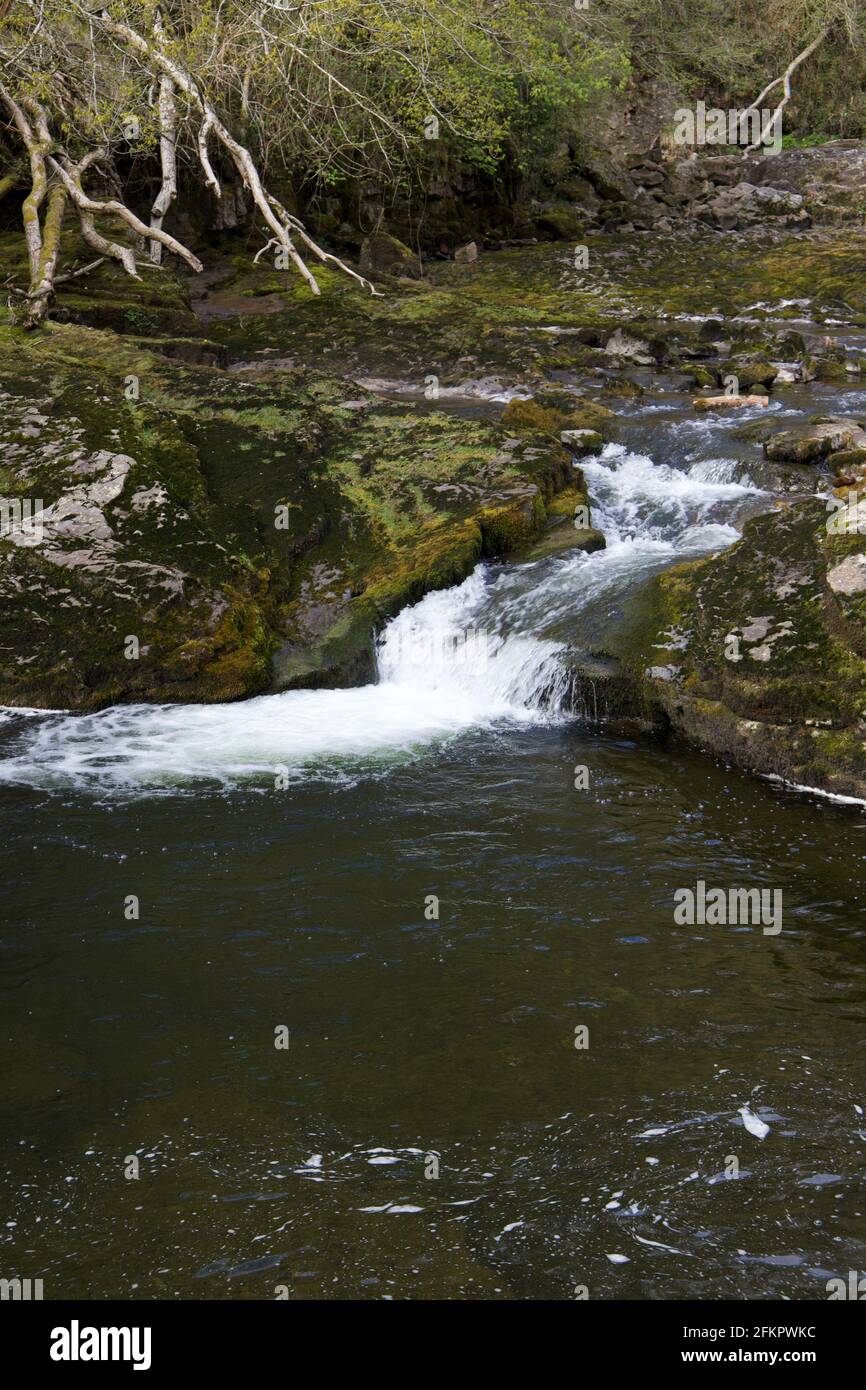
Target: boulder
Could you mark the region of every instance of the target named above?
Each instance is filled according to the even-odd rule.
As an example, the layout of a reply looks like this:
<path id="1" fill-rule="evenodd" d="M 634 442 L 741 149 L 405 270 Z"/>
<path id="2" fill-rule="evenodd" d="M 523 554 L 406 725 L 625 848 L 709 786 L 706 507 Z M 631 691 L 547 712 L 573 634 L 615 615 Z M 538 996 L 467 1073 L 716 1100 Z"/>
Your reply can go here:
<path id="1" fill-rule="evenodd" d="M 582 171 L 600 198 L 605 201 L 626 203 L 633 200 L 635 193 L 635 184 L 629 176 L 605 151 L 597 150 L 589 156 Z"/>
<path id="2" fill-rule="evenodd" d="M 724 367 L 723 376 L 732 375 L 736 376 L 740 389 L 748 391 L 757 386 L 770 387 L 775 381 L 779 372 L 779 368 L 765 361 L 747 361 L 740 359 L 733 359 Z"/>
<path id="3" fill-rule="evenodd" d="M 718 371 L 701 364 L 696 364 L 688 368 L 687 374 L 692 385 L 697 388 L 718 388 L 721 384 Z"/>
<path id="4" fill-rule="evenodd" d="M 672 196 L 679 202 L 691 201 L 710 192 L 712 185 L 696 159 L 687 159 L 676 162 L 667 168 L 667 186 Z"/>
<path id="5" fill-rule="evenodd" d="M 830 463 L 835 472 L 840 479 L 844 477 L 851 478 L 862 476 L 862 472 L 866 466 L 866 447 L 843 448 L 830 456 Z"/>
<path id="6" fill-rule="evenodd" d="M 459 263 L 474 263 L 478 258 L 478 247 L 476 241 L 472 241 L 456 249 L 454 256 L 454 260 Z"/>
<path id="7" fill-rule="evenodd" d="M 830 529 L 825 498 L 804 497 L 747 521 L 740 542 L 715 557 L 680 565 L 653 582 L 646 600 L 645 639 L 634 641 L 628 653 L 630 668 L 643 671 L 642 704 L 655 702 L 675 731 L 730 763 L 795 783 L 866 798 L 863 704 L 866 640 L 866 557 L 863 533 Z"/>
<path id="8" fill-rule="evenodd" d="M 703 176 L 715 185 L 731 187 L 740 183 L 743 166 L 741 156 L 734 154 L 704 154 L 696 163 Z"/>
<path id="9" fill-rule="evenodd" d="M 784 220 L 784 225 L 808 225 L 808 219 L 802 195 L 768 185 L 756 185 L 744 181 L 726 189 L 697 211 L 698 220 L 720 230 L 733 230 L 769 220 Z"/>
<path id="10" fill-rule="evenodd" d="M 582 213 L 590 220 L 595 216 L 601 203 L 601 199 L 589 181 L 576 172 L 571 171 L 563 178 L 557 181 L 556 191 L 559 195 L 569 206 Z"/>
<path id="11" fill-rule="evenodd" d="M 372 278 L 378 275 L 401 276 L 416 279 L 423 278 L 419 257 L 400 240 L 383 231 L 378 231 L 365 238 L 361 246 L 360 261 L 361 273 Z"/>
<path id="12" fill-rule="evenodd" d="M 605 445 L 602 436 L 598 431 L 588 428 L 561 430 L 560 441 L 573 455 L 580 457 L 599 454 Z"/>
<path id="13" fill-rule="evenodd" d="M 601 388 L 603 394 L 622 397 L 638 397 L 644 395 L 644 388 L 638 383 L 626 377 L 620 376 L 614 376 L 606 379 Z"/>
<path id="14" fill-rule="evenodd" d="M 854 372 L 850 370 L 843 350 L 831 349 L 824 349 L 817 352 L 806 354 L 803 359 L 803 377 L 805 381 L 819 380 L 827 382 L 845 382 Z"/>
<path id="15" fill-rule="evenodd" d="M 765 158 L 755 165 L 754 176 L 758 181 L 765 179 L 776 187 L 801 194 L 809 214 L 816 223 L 838 225 L 848 223 L 863 226 L 863 190 L 866 185 L 866 142 L 837 140 L 815 147 L 782 150 L 778 155 Z"/>
<path id="16" fill-rule="evenodd" d="M 578 430 L 597 431 L 604 439 L 611 438 L 616 419 L 614 413 L 600 404 L 577 397 L 566 391 L 542 390 L 529 400 L 513 399 L 507 406 L 502 417 L 502 423 L 507 429 L 521 432 L 561 435 L 563 431 Z"/>
<path id="17" fill-rule="evenodd" d="M 828 571 L 826 578 L 830 588 L 834 593 L 848 596 L 863 593 L 866 589 L 866 554 L 862 552 L 848 556 L 838 564 Z"/>
<path id="18" fill-rule="evenodd" d="M 585 216 L 580 209 L 564 203 L 553 203 L 542 206 L 535 219 L 535 225 L 540 236 L 554 240 L 577 241 L 585 235 Z"/>
<path id="19" fill-rule="evenodd" d="M 604 350 L 608 355 L 613 356 L 631 361 L 638 365 L 654 365 L 656 357 L 650 344 L 646 341 L 626 332 L 621 328 L 617 328 L 605 345 Z"/>
<path id="20" fill-rule="evenodd" d="M 811 421 L 771 435 L 764 443 L 764 452 L 770 461 L 806 464 L 818 463 L 837 452 L 866 448 L 866 433 L 858 422 L 850 419 L 826 417 L 816 417 Z"/>

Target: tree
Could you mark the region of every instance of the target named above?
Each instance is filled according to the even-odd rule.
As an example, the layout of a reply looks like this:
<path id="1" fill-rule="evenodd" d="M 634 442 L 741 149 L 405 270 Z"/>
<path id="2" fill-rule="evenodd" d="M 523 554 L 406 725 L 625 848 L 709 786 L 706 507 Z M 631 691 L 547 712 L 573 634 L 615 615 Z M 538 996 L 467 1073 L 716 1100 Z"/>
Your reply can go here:
<path id="1" fill-rule="evenodd" d="M 331 263 L 373 292 L 373 286 L 336 255 L 323 248 L 275 190 L 274 178 L 287 174 L 323 186 L 373 173 L 397 187 L 418 177 L 428 158 L 430 127 L 440 128 L 463 160 L 493 169 L 521 125 L 527 130 L 602 90 L 614 66 L 567 0 L 235 0 L 107 0 L 99 9 L 81 0 L 0 0 L 0 106 L 28 164 L 29 184 L 22 210 L 30 270 L 28 289 L 16 289 L 26 325 L 41 323 L 61 282 L 110 257 L 135 277 L 158 266 L 168 251 L 198 270 L 198 256 L 164 228 L 182 183 L 196 177 L 218 201 L 228 176 L 242 184 L 269 238 L 258 254 L 274 248 L 293 264 L 315 295 L 320 291 L 310 263 Z M 133 210 L 131 184 L 120 175 L 134 153 L 160 168 L 147 222 Z M 64 218 L 71 212 L 98 261 L 60 273 Z"/>

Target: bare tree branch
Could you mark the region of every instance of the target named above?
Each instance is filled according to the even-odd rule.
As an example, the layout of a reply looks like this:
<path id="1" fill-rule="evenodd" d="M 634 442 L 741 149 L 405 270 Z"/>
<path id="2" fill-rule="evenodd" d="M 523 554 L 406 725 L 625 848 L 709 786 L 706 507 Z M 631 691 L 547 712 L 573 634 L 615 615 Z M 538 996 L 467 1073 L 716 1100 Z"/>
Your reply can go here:
<path id="1" fill-rule="evenodd" d="M 324 251 L 308 234 L 299 220 L 289 213 L 265 188 L 255 161 L 249 150 L 236 139 L 208 101 L 193 77 L 178 61 L 165 52 L 158 39 L 153 44 L 127 25 L 112 18 L 108 11 L 103 10 L 98 18 L 109 32 L 120 38 L 162 73 L 169 76 L 177 88 L 186 94 L 207 123 L 207 132 L 212 131 L 230 157 L 262 218 L 280 246 L 316 295 L 320 293 L 318 283 L 294 245 L 293 234 L 297 235 L 321 261 L 332 263 L 373 293 L 375 287 L 339 258 Z M 214 174 L 208 163 L 205 175 Z"/>
<path id="2" fill-rule="evenodd" d="M 80 210 L 90 214 L 113 214 L 123 220 L 140 236 L 146 240 L 155 238 L 165 247 L 186 261 L 194 271 L 199 272 L 203 269 L 201 261 L 180 242 L 160 228 L 148 227 L 133 212 L 117 199 L 101 201 L 90 198 L 69 172 L 53 156 L 49 156 L 49 164 L 63 182 L 72 200 Z M 105 157 L 106 151 L 100 151 L 101 156 Z"/>
<path id="3" fill-rule="evenodd" d="M 150 224 L 152 231 L 161 231 L 165 216 L 177 196 L 177 172 L 176 149 L 177 116 L 174 81 L 164 73 L 160 81 L 158 104 L 160 131 L 160 156 L 162 179 L 161 186 L 152 206 Z M 150 258 L 156 264 L 161 264 L 162 244 L 156 236 L 152 236 L 150 243 Z"/>
<path id="4" fill-rule="evenodd" d="M 813 53 L 826 37 L 828 31 L 825 29 L 804 49 L 793 59 L 782 76 L 773 80 L 764 90 L 752 105 L 741 114 L 740 127 L 747 116 L 756 110 L 760 111 L 760 104 L 772 89 L 781 83 L 783 87 L 783 97 L 764 125 L 757 140 L 744 150 L 744 157 L 762 146 L 780 118 L 792 95 L 791 78 L 796 69 Z"/>

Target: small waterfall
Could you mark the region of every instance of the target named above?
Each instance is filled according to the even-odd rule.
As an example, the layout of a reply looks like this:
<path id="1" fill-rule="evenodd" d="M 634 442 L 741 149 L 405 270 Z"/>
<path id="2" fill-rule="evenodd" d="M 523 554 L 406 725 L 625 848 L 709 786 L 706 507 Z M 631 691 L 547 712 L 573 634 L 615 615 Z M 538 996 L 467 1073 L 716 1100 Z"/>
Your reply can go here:
<path id="1" fill-rule="evenodd" d="M 500 718 L 528 719 L 543 708 L 558 712 L 567 693 L 568 682 L 559 658 L 563 644 L 541 639 L 530 632 L 503 631 L 499 615 L 490 601 L 491 570 L 481 565 L 464 583 L 453 589 L 436 592 L 397 616 L 384 631 L 378 645 L 379 689 L 388 688 L 410 701 L 435 694 L 444 709 L 462 713 L 468 724 Z"/>
<path id="2" fill-rule="evenodd" d="M 608 536 L 608 549 L 588 555 L 577 551 L 533 563 L 480 567 L 460 586 L 428 595 L 389 623 L 378 641 L 378 683 L 354 689 L 287 692 L 228 705 L 129 705 L 86 715 L 7 712 L 0 780 L 38 786 L 84 786 L 100 791 L 172 788 L 202 781 L 220 785 L 320 776 L 343 777 L 409 757 L 472 729 L 548 722 L 567 717 L 573 706 L 573 675 L 561 658 L 577 618 L 590 604 L 602 604 L 678 558 L 725 547 L 738 535 L 729 517 L 758 489 L 735 478 L 736 465 L 728 460 L 708 460 L 681 471 L 611 444 L 599 459 L 583 462 L 597 525 Z"/>

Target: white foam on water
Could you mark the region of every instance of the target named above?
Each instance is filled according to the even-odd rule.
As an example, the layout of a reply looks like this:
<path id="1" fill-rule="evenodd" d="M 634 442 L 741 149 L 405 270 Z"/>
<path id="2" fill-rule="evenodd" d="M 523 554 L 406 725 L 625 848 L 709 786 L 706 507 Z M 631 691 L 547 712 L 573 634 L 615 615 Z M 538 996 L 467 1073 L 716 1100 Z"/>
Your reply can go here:
<path id="1" fill-rule="evenodd" d="M 581 463 L 590 486 L 595 524 L 607 534 L 608 549 L 589 555 L 577 551 L 540 562 L 492 569 L 482 564 L 460 586 L 430 594 L 390 622 L 378 641 L 378 682 L 355 689 L 296 691 L 225 705 L 127 705 L 87 715 L 6 711 L 0 781 L 42 787 L 77 786 L 104 792 L 167 788 L 203 781 L 222 785 L 320 775 L 402 760 L 471 729 L 538 724 L 566 717 L 570 677 L 560 658 L 564 645 L 539 635 L 554 617 L 567 618 L 606 589 L 665 566 L 678 557 L 726 547 L 739 535 L 725 515 L 758 489 L 734 477 L 738 465 L 728 460 L 707 460 L 683 472 L 609 444 L 601 458 Z"/>
<path id="2" fill-rule="evenodd" d="M 802 793 L 834 802 L 841 805 L 855 806 L 861 809 L 866 808 L 866 799 L 846 794 L 836 793 L 822 788 L 807 784 L 802 784 L 790 781 L 776 774 L 758 774 L 766 780 L 777 784 L 792 792 Z"/>
<path id="3" fill-rule="evenodd" d="M 752 484 L 736 479 L 737 463 L 722 459 L 703 460 L 692 465 L 687 471 L 656 463 L 648 456 L 629 452 L 622 445 L 607 445 L 599 460 L 583 460 L 582 466 L 593 501 L 593 523 L 604 532 L 608 542 L 628 539 L 666 541 L 676 548 L 681 544 L 684 532 L 706 526 L 724 526 L 728 533 L 737 533 L 723 518 L 723 504 L 734 504 L 759 491 Z"/>
<path id="4" fill-rule="evenodd" d="M 473 625 L 486 593 L 486 571 L 482 566 L 457 588 L 431 594 L 389 623 L 378 650 L 379 682 L 354 689 L 295 691 L 224 705 L 127 705 L 86 715 L 52 714 L 19 729 L 9 757 L 0 761 L 0 781 L 41 786 L 69 784 L 107 791 L 208 780 L 224 785 L 246 780 L 294 776 L 326 763 L 330 768 L 378 756 L 403 756 L 472 728 L 484 728 L 505 720 L 515 723 L 542 722 L 554 714 L 544 708 L 546 694 L 564 681 L 557 645 L 519 634 L 501 635 Z"/>

